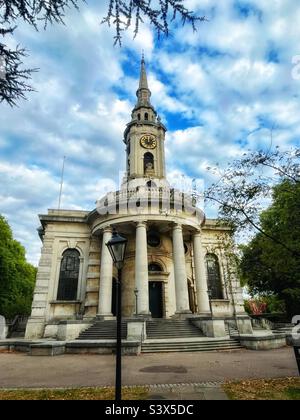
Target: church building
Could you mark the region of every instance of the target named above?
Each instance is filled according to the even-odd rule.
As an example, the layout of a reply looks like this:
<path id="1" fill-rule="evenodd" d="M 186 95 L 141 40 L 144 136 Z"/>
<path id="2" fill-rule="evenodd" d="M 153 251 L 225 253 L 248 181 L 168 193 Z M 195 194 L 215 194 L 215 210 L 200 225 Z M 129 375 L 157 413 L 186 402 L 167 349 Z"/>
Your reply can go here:
<path id="1" fill-rule="evenodd" d="M 140 339 L 147 337 L 147 328 L 153 321 L 162 322 L 184 320 L 194 324 L 205 337 L 222 337 L 228 335 L 225 323 L 230 322 L 243 333 L 252 334 L 251 321 L 244 311 L 242 290 L 237 277 L 232 256 L 232 232 L 229 228 L 205 217 L 202 209 L 198 208 L 195 196 L 171 187 L 167 180 L 165 158 L 165 141 L 166 129 L 151 102 L 151 92 L 148 85 L 145 62 L 143 57 L 141 64 L 140 80 L 137 92 L 137 101 L 125 130 L 123 139 L 126 150 L 126 175 L 118 191 L 111 192 L 97 202 L 97 208 L 90 211 L 58 210 L 49 210 L 47 214 L 39 216 L 41 224 L 39 231 L 42 247 L 31 314 L 27 326 L 26 339 L 44 339 L 73 340 L 97 322 L 98 327 L 114 321 L 116 316 L 116 284 L 117 272 L 106 244 L 111 238 L 114 229 L 128 240 L 122 276 L 122 315 L 125 323 L 142 322 L 143 330 Z M 134 336 L 134 330 L 130 326 L 128 335 Z"/>

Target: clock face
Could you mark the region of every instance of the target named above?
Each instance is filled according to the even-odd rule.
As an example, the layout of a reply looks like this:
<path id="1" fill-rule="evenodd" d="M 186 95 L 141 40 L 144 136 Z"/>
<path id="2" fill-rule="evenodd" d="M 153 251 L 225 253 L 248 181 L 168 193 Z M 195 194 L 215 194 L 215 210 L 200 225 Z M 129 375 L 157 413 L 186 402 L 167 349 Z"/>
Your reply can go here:
<path id="1" fill-rule="evenodd" d="M 145 135 L 141 138 L 140 142 L 141 146 L 147 149 L 155 149 L 157 146 L 157 140 L 155 136 L 151 135 Z"/>

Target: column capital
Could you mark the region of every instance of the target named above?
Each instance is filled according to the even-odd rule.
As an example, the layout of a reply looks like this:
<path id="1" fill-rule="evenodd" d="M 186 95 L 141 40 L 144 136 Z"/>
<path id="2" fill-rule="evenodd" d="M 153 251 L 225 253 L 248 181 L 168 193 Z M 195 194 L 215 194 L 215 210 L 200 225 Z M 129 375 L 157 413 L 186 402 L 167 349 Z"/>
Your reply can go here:
<path id="1" fill-rule="evenodd" d="M 108 227 L 103 228 L 103 233 L 112 233 L 113 229 L 111 226 L 106 226 Z"/>
<path id="2" fill-rule="evenodd" d="M 181 230 L 182 232 L 183 228 L 182 224 L 178 223 L 174 223 L 172 226 L 173 231 L 176 230 Z"/>
<path id="3" fill-rule="evenodd" d="M 201 239 L 202 235 L 202 231 L 203 230 L 199 229 L 198 230 L 194 232 L 192 236 L 195 238 L 196 238 L 200 237 Z"/>
<path id="4" fill-rule="evenodd" d="M 144 227 L 146 228 L 147 226 L 147 221 L 138 221 L 137 223 L 136 221 L 136 226 L 137 228 Z"/>

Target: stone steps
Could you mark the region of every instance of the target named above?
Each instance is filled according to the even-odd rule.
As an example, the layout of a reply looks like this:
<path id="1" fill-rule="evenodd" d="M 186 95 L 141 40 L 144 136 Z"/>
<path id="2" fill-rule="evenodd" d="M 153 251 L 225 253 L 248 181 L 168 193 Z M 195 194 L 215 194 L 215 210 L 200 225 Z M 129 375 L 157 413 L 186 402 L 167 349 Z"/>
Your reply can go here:
<path id="1" fill-rule="evenodd" d="M 294 327 L 293 325 L 293 327 L 279 328 L 272 330 L 273 333 L 277 333 L 278 334 L 282 333 L 287 334 L 292 334 L 294 330 L 293 331 Z"/>
<path id="2" fill-rule="evenodd" d="M 147 339 L 182 338 L 186 338 L 199 337 L 203 336 L 202 332 L 198 328 L 193 325 L 187 320 L 154 320 L 152 321 L 148 321 L 146 325 Z"/>
<path id="3" fill-rule="evenodd" d="M 275 323 L 274 326 L 275 329 L 288 328 L 292 328 L 296 325 L 295 324 L 289 323 Z"/>
<path id="4" fill-rule="evenodd" d="M 286 334 L 286 336 L 288 336 L 295 332 L 295 324 L 289 323 L 282 323 L 284 322 L 278 323 L 278 322 L 274 324 L 273 333 L 276 334 Z M 300 324 L 298 327 L 298 330 L 300 330 Z"/>
<path id="5" fill-rule="evenodd" d="M 239 335 L 240 335 L 238 330 L 231 328 L 227 330 L 225 328 L 226 333 L 229 337 L 234 338 L 239 337 Z"/>
<path id="6" fill-rule="evenodd" d="M 183 341 L 171 342 L 144 342 L 141 349 L 142 353 L 153 353 L 184 352 L 208 352 L 217 351 L 234 350 L 238 350 L 243 348 L 238 340 L 232 339 L 226 339 L 222 340 L 208 340 L 190 341 L 181 342 Z"/>
<path id="7" fill-rule="evenodd" d="M 86 331 L 81 332 L 77 340 L 101 340 L 106 339 L 111 340 L 115 340 L 117 335 L 117 321 L 97 321 L 90 327 Z M 122 339 L 127 339 L 127 323 L 122 321 Z"/>

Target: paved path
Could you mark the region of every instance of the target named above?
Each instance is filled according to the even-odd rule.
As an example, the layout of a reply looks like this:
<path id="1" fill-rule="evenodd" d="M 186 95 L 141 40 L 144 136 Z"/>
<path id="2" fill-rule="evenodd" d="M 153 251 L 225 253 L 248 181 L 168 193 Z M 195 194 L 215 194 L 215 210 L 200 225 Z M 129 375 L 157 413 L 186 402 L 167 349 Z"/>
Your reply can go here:
<path id="1" fill-rule="evenodd" d="M 146 354 L 138 357 L 134 356 L 123 356 L 123 384 L 131 385 L 170 384 L 210 382 L 223 382 L 229 380 L 249 378 L 270 378 L 292 376 L 298 375 L 294 354 L 291 348 L 268 351 L 250 351 L 246 350 L 226 352 L 204 353 L 180 353 L 158 354 Z M 95 386 L 109 386 L 114 384 L 115 357 L 108 355 L 66 355 L 55 357 L 31 357 L 24 354 L 14 353 L 10 354 L 0 353 L 0 388 L 53 388 Z"/>

